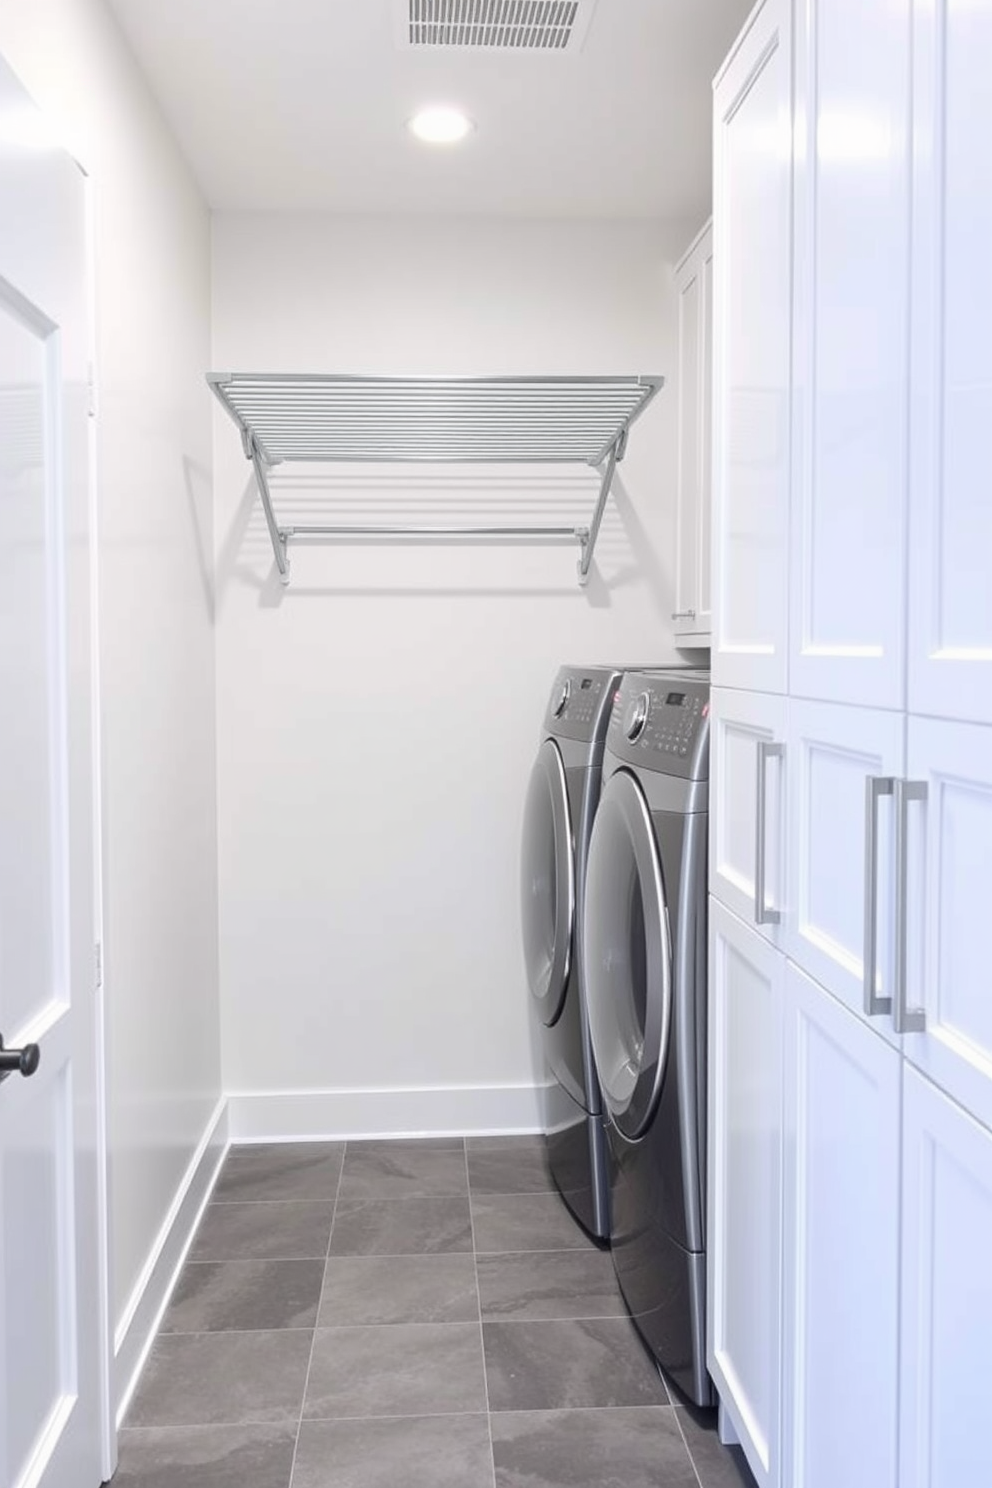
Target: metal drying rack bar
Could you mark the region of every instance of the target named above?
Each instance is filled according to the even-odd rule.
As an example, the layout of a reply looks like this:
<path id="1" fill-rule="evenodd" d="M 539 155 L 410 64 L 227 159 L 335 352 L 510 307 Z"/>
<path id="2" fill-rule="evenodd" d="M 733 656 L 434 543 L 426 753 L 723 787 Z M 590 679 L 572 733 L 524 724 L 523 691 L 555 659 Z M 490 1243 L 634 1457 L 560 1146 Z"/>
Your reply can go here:
<path id="1" fill-rule="evenodd" d="M 629 429 L 665 383 L 661 376 L 564 377 L 400 378 L 339 375 L 210 373 L 206 380 L 240 430 L 245 455 L 253 464 L 276 564 L 283 582 L 289 583 L 289 542 L 296 537 L 359 538 L 393 537 L 562 539 L 580 544 L 579 583 L 586 583 L 616 466 L 624 458 Z M 451 526 L 279 525 L 274 512 L 269 481 L 270 469 L 283 462 L 461 463 L 579 463 L 603 468 L 599 496 L 589 523 L 563 526 Z"/>

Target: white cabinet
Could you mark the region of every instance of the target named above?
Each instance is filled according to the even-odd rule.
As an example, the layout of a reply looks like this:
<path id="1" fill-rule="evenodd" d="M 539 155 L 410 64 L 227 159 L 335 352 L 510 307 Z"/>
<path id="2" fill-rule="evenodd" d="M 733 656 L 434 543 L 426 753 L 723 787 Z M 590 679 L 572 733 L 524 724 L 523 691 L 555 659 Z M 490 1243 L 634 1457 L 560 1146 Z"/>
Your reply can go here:
<path id="1" fill-rule="evenodd" d="M 989 1342 L 992 1337 L 992 1267 L 989 1263 L 992 1232 L 992 1135 L 911 1068 L 905 1066 L 903 1100 L 902 1330 L 900 1364 L 900 1488 L 965 1488 L 992 1483 L 992 1447 Z"/>
<path id="2" fill-rule="evenodd" d="M 874 962 L 874 974 L 868 976 L 877 1000 L 891 998 L 894 967 L 895 890 L 893 780 L 904 774 L 904 720 L 899 713 L 823 704 L 790 698 L 787 704 L 788 805 L 786 838 L 789 857 L 789 894 L 783 945 L 793 960 L 860 1016 L 866 1010 L 866 959 Z M 878 1023 L 892 1040 L 891 1018 Z M 869 795 L 868 782 L 877 781 Z"/>
<path id="3" fill-rule="evenodd" d="M 905 911 L 905 976 L 896 990 L 898 1004 L 923 1013 L 924 1029 L 904 1035 L 905 1056 L 992 1129 L 992 953 L 990 935 L 992 864 L 992 727 L 910 717 L 906 771 L 912 786 L 904 801 Z"/>
<path id="4" fill-rule="evenodd" d="M 791 506 L 789 694 L 893 708 L 904 705 L 905 561 L 908 400 L 907 392 L 909 264 L 911 0 L 810 0 L 796 5 L 795 194 L 793 360 L 793 472 Z"/>
<path id="5" fill-rule="evenodd" d="M 710 707 L 710 888 L 728 907 L 773 943 L 782 938 L 785 867 L 784 859 L 786 702 L 779 696 L 713 688 Z"/>
<path id="6" fill-rule="evenodd" d="M 711 654 L 714 683 L 784 693 L 787 680 L 788 587 L 787 582 L 790 460 L 790 425 L 792 166 L 792 69 L 791 0 L 769 0 L 757 10 L 715 83 L 714 107 L 713 633 Z"/>
<path id="7" fill-rule="evenodd" d="M 676 610 L 673 617 L 676 636 L 692 646 L 709 646 L 711 622 L 710 582 L 711 506 L 712 306 L 712 227 L 708 222 L 677 266 L 675 274 L 678 309 L 678 443 Z"/>
<path id="8" fill-rule="evenodd" d="M 992 152 L 989 148 L 988 78 L 992 53 L 992 5 L 985 0 L 953 4 L 946 0 L 919 0 L 915 7 L 914 64 L 914 119 L 916 138 L 913 187 L 911 411 L 911 485 L 909 707 L 916 712 L 992 723 L 992 504 L 989 473 L 989 431 L 992 426 L 992 281 L 989 270 L 992 235 Z"/>
<path id="9" fill-rule="evenodd" d="M 784 1080 L 784 1336 L 782 1484 L 799 1488 L 898 1488 L 899 1202 L 901 1061 L 898 1052 L 790 964 L 786 972 Z"/>
<path id="10" fill-rule="evenodd" d="M 781 1079 L 784 959 L 773 947 L 711 898 L 710 934 L 707 1295 L 707 1365 L 761 1488 L 779 1486 L 782 1122 Z"/>

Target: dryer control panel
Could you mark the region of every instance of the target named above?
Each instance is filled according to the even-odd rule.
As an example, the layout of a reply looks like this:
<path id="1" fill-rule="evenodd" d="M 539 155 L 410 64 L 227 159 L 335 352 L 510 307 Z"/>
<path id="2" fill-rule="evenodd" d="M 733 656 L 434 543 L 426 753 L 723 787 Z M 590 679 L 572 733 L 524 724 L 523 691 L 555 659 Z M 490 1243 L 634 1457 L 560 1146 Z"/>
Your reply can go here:
<path id="1" fill-rule="evenodd" d="M 565 666 L 560 669 L 553 686 L 545 719 L 545 729 L 547 733 L 580 741 L 590 741 L 598 735 L 602 739 L 602 721 L 611 704 L 620 680 L 619 669 L 604 667 L 581 668 Z"/>
<path id="2" fill-rule="evenodd" d="M 708 674 L 688 669 L 681 671 L 627 673 L 615 697 L 607 737 L 607 747 L 617 757 L 658 772 L 696 780 L 708 779 L 709 706 L 710 692 Z"/>

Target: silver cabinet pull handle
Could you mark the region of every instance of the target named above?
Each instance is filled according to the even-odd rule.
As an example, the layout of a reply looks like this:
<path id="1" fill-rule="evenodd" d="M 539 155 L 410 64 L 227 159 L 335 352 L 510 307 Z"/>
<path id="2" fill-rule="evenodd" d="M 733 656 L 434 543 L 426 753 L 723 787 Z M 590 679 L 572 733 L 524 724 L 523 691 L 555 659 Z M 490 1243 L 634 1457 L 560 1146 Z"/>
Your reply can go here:
<path id="1" fill-rule="evenodd" d="M 927 802 L 928 796 L 927 782 L 896 779 L 894 783 L 894 798 L 896 822 L 896 932 L 893 1022 L 895 1031 L 900 1034 L 926 1031 L 926 1011 L 923 1007 L 909 1008 L 907 1004 L 908 868 L 908 810 L 910 801 Z"/>
<path id="2" fill-rule="evenodd" d="M 696 611 L 693 609 L 688 609 L 683 611 L 672 612 L 671 618 L 674 620 L 688 619 L 692 619 L 696 618 Z"/>
<path id="3" fill-rule="evenodd" d="M 895 784 L 893 777 L 869 776 L 866 780 L 865 805 L 864 959 L 863 977 L 864 1011 L 869 1017 L 892 1013 L 892 997 L 877 995 L 878 905 L 878 808 L 880 797 L 893 795 Z"/>
<path id="4" fill-rule="evenodd" d="M 757 925 L 780 924 L 782 917 L 781 911 L 768 906 L 766 890 L 767 831 L 766 790 L 768 760 L 772 758 L 785 759 L 785 744 L 767 740 L 758 740 L 756 758 L 757 775 L 756 790 L 754 919 Z"/>

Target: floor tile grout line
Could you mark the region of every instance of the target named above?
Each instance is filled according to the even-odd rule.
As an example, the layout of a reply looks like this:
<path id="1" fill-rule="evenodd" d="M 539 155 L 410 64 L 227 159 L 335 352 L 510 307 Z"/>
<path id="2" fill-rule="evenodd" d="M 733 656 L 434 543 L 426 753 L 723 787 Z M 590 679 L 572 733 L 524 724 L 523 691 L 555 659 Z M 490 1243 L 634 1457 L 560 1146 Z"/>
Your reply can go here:
<path id="1" fill-rule="evenodd" d="M 700 1488 L 704 1488 L 702 1478 L 687 1439 L 676 1407 L 671 1397 L 666 1379 L 665 1384 L 666 1390 L 669 1394 L 670 1404 L 675 1422 L 688 1457 L 691 1468 Z"/>
<path id="2" fill-rule="evenodd" d="M 464 1146 L 465 1156 L 466 1178 L 469 1184 L 469 1211 L 473 1261 L 479 1310 L 479 1334 L 486 1407 L 486 1424 L 490 1450 L 490 1459 L 492 1471 L 492 1486 L 496 1488 L 495 1452 L 492 1425 L 492 1413 L 485 1348 L 485 1337 L 482 1313 L 482 1303 L 471 1191 L 468 1144 L 466 1140 Z"/>
<path id="3" fill-rule="evenodd" d="M 640 1412 L 676 1412 L 679 1408 L 671 1405 L 623 1405 L 560 1407 L 517 1407 L 502 1411 L 473 1410 L 441 1412 L 419 1411 L 403 1415 L 389 1414 L 370 1414 L 354 1416 L 307 1416 L 305 1421 L 323 1423 L 395 1420 L 444 1419 L 498 1415 L 571 1415 L 576 1416 L 601 1413 Z M 173 1431 L 182 1432 L 237 1429 L 243 1427 L 271 1427 L 275 1429 L 293 1426 L 292 1418 L 282 1421 L 260 1418 L 255 1420 L 216 1421 L 181 1424 L 128 1426 L 121 1429 L 131 1433 Z"/>
<path id="4" fill-rule="evenodd" d="M 318 1324 L 323 1290 L 323 1276 L 322 1278 L 309 1355 L 301 1399 L 299 1416 L 287 1488 L 292 1488 L 295 1472 L 313 1361 L 318 1331 Z M 338 1201 L 347 1153 L 347 1141 L 342 1152 L 327 1242 L 324 1258 L 325 1274 L 327 1261 L 329 1258 Z"/>

